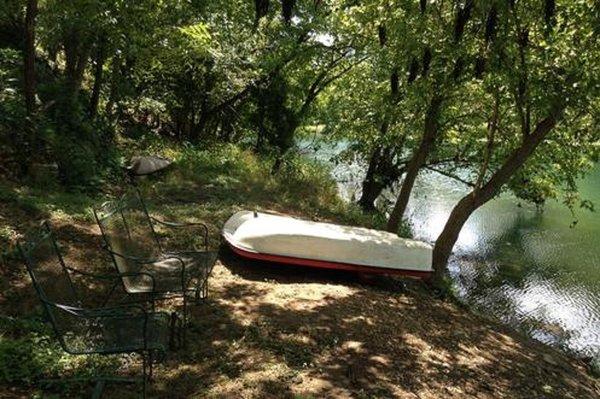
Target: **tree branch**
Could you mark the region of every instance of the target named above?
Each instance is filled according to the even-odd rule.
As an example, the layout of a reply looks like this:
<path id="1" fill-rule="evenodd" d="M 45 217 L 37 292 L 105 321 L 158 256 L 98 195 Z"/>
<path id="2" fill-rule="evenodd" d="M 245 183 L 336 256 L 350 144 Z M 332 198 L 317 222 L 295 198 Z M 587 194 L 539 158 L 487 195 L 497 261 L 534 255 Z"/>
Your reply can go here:
<path id="1" fill-rule="evenodd" d="M 366 56 L 361 58 L 356 62 L 344 68 L 338 73 L 326 79 L 327 75 L 348 55 L 348 51 L 347 51 L 331 62 L 328 65 L 318 76 L 311 86 L 298 114 L 301 116 L 307 112 L 312 103 L 317 97 L 327 86 L 347 73 L 359 64 L 366 60 Z"/>
<path id="2" fill-rule="evenodd" d="M 430 166 L 424 166 L 425 169 L 430 170 L 460 182 L 470 187 L 475 187 L 475 184 L 471 182 L 461 178 L 453 174 L 440 169 L 435 168 Z"/>
<path id="3" fill-rule="evenodd" d="M 493 111 L 491 118 L 488 123 L 488 133 L 486 150 L 484 155 L 484 159 L 482 163 L 476 180 L 474 194 L 480 189 L 484 179 L 489 163 L 494 145 L 494 141 L 499 122 L 499 104 L 500 100 L 498 91 L 496 90 L 494 98 L 494 102 Z"/>

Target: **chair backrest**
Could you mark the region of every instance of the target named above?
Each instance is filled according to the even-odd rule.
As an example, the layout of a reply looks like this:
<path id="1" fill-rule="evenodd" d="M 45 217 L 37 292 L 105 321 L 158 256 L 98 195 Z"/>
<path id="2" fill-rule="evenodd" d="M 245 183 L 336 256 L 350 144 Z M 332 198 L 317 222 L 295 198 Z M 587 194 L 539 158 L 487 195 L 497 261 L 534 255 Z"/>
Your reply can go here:
<path id="1" fill-rule="evenodd" d="M 48 223 L 44 222 L 39 230 L 35 232 L 31 240 L 25 243 L 19 242 L 17 246 L 26 266 L 37 294 L 43 305 L 49 319 L 64 348 L 65 344 L 64 337 L 70 331 L 76 330 L 77 326 L 72 325 L 73 319 L 57 309 L 56 304 L 75 307 L 80 306 L 80 300 L 50 227 Z"/>
<path id="2" fill-rule="evenodd" d="M 131 318 L 131 314 L 115 309 L 82 308 L 80 298 L 70 276 L 69 269 L 64 261 L 49 225 L 46 221 L 32 239 L 26 243 L 19 242 L 17 246 L 24 260 L 36 291 L 43 305 L 54 330 L 63 349 L 71 354 L 113 353 L 130 352 L 132 347 L 140 347 L 139 332 L 142 327 L 138 324 L 125 322 Z"/>
<path id="3" fill-rule="evenodd" d="M 111 251 L 129 257 L 148 259 L 156 258 L 160 253 L 161 248 L 145 205 L 137 188 L 132 187 L 120 199 L 107 202 L 94 210 L 95 217 L 100 228 L 107 248 Z M 140 264 L 129 260 L 123 257 L 113 255 L 112 257 L 117 270 L 122 273 L 135 272 L 139 271 Z"/>

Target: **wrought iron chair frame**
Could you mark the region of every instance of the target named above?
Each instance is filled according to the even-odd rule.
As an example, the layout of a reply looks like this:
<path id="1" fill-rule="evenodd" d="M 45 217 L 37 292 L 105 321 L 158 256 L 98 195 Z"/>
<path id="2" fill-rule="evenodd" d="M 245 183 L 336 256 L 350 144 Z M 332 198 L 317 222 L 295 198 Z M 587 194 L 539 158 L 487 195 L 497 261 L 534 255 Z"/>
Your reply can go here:
<path id="1" fill-rule="evenodd" d="M 49 223 L 45 220 L 41 225 L 42 229 L 40 241 L 47 238 L 51 241 L 53 251 L 57 258 L 68 283 L 71 296 L 81 305 L 81 298 L 71 278 L 70 273 L 77 273 L 87 277 L 105 280 L 115 280 L 108 297 L 103 302 L 102 307 L 90 309 L 57 303 L 50 300 L 44 293 L 36 276 L 35 261 L 28 255 L 31 248 L 39 243 L 38 241 L 32 243 L 24 244 L 17 242 L 17 248 L 25 264 L 33 286 L 42 304 L 47 318 L 50 323 L 58 341 L 63 350 L 72 355 L 82 355 L 99 354 L 106 355 L 135 353 L 142 357 L 142 397 L 146 398 L 147 382 L 152 375 L 154 354 L 157 350 L 150 347 L 148 341 L 148 322 L 149 316 L 155 314 L 154 300 L 147 301 L 126 303 L 108 307 L 105 306 L 110 296 L 119 282 L 126 275 L 122 274 L 105 275 L 86 272 L 67 266 L 60 251 Z M 69 346 L 59 328 L 53 312 L 54 308 L 81 319 L 105 319 L 129 317 L 133 316 L 132 310 L 143 316 L 142 346 L 133 345 L 127 348 L 75 350 Z M 67 381 L 96 381 L 92 397 L 99 398 L 107 382 L 121 382 L 132 383 L 140 380 L 133 378 L 101 377 L 87 379 L 81 378 L 71 379 Z M 169 343 L 172 347 L 174 340 L 174 329 L 176 325 L 176 319 L 172 313 L 170 324 L 170 336 Z M 144 305 L 148 301 L 152 310 L 148 311 Z M 59 382 L 52 380 L 42 380 L 46 383 Z M 138 273 L 128 273 L 133 276 Z"/>
<path id="2" fill-rule="evenodd" d="M 159 291 L 155 289 L 143 293 L 154 299 L 165 299 L 177 297 L 181 297 L 183 302 L 183 317 L 182 340 L 185 346 L 186 340 L 186 329 L 188 317 L 188 292 L 193 291 L 196 304 L 208 296 L 208 278 L 214 265 L 210 265 L 201 286 L 194 289 L 186 289 L 186 264 L 180 255 L 188 253 L 204 254 L 208 253 L 208 226 L 202 222 L 186 223 L 181 223 L 161 220 L 150 215 L 145 202 L 137 185 L 133 184 L 129 187 L 133 189 L 147 223 L 148 223 L 152 238 L 162 256 L 160 260 L 172 259 L 178 262 L 180 266 L 181 290 L 165 291 Z M 173 252 L 165 251 L 154 226 L 157 224 L 170 228 L 201 228 L 203 232 L 203 239 L 204 251 L 183 251 Z M 99 214 L 98 208 L 93 209 L 95 219 L 101 231 L 104 241 L 104 249 L 110 254 L 116 271 L 122 274 L 118 265 L 118 258 L 133 262 L 139 265 L 146 265 L 156 263 L 160 259 L 152 258 L 145 258 L 128 255 L 115 251 L 111 246 L 110 241 L 103 225 L 102 220 L 119 212 L 128 235 L 130 235 L 129 227 L 121 205 L 126 194 L 118 200 L 105 202 L 101 207 L 112 204 L 116 205 L 110 214 L 104 215 Z M 122 278 L 123 288 L 128 291 Z M 133 295 L 140 295 L 140 293 L 129 293 Z M 154 288 L 157 285 L 154 280 Z"/>

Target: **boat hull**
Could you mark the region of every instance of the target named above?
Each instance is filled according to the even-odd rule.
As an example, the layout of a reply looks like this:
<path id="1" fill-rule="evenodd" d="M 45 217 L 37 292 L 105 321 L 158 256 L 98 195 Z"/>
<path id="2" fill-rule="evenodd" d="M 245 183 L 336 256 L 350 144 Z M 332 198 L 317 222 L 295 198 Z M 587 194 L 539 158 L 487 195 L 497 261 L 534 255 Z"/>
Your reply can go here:
<path id="1" fill-rule="evenodd" d="M 284 216 L 243 211 L 235 214 L 226 222 L 222 233 L 225 240 L 236 254 L 244 258 L 297 266 L 348 271 L 361 273 L 397 275 L 426 279 L 431 276 L 431 246 L 422 242 L 400 238 L 391 233 L 361 228 L 306 221 Z"/>

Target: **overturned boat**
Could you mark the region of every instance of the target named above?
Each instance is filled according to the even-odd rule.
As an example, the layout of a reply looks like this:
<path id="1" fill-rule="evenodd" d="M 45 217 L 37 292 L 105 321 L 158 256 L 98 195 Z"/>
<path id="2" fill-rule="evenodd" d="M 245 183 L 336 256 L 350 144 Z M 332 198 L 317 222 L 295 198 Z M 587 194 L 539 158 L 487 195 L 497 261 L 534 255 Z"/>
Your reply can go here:
<path id="1" fill-rule="evenodd" d="M 223 227 L 222 235 L 233 251 L 241 257 L 292 265 L 369 273 L 401 275 L 419 278 L 430 278 L 432 271 L 432 246 L 423 242 L 399 237 L 392 233 L 364 228 L 308 221 L 286 216 L 248 211 L 240 211 L 232 216 Z"/>

